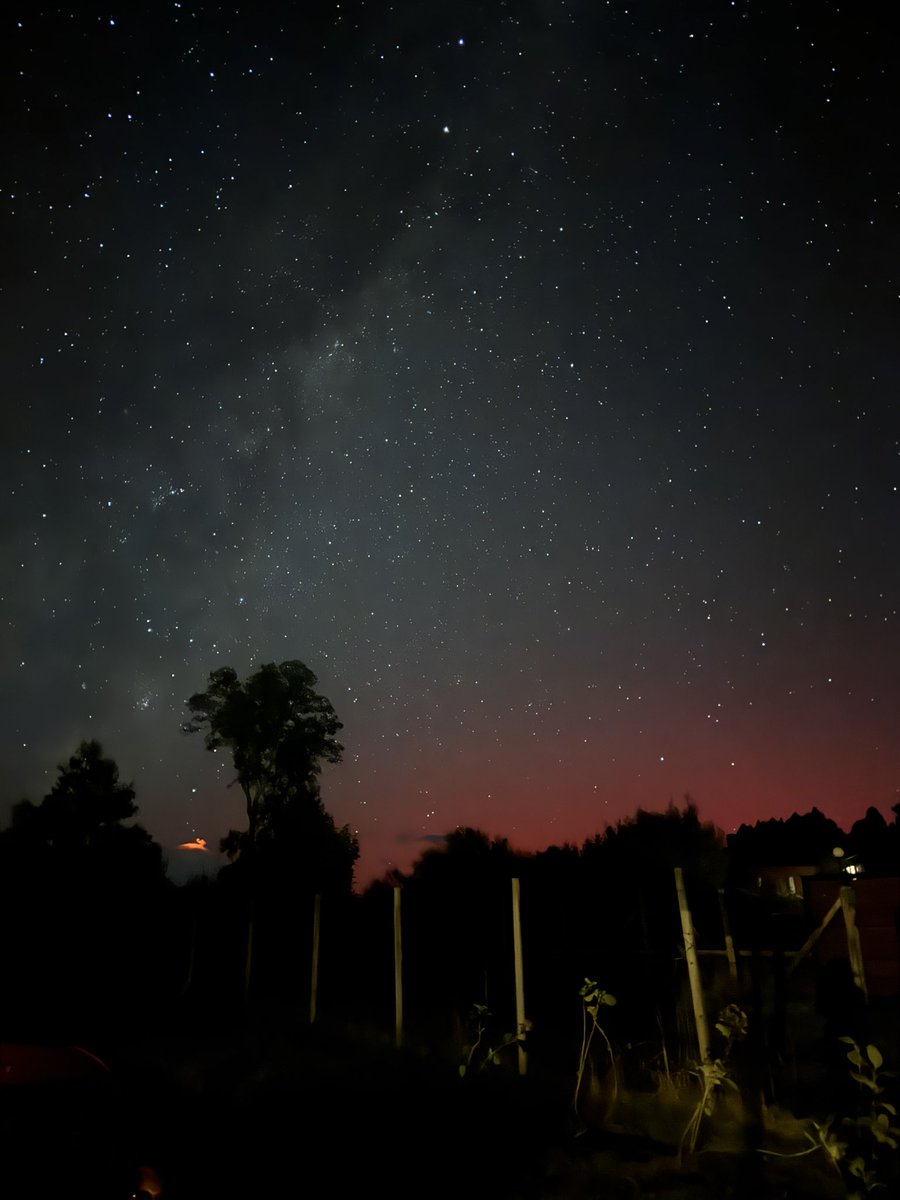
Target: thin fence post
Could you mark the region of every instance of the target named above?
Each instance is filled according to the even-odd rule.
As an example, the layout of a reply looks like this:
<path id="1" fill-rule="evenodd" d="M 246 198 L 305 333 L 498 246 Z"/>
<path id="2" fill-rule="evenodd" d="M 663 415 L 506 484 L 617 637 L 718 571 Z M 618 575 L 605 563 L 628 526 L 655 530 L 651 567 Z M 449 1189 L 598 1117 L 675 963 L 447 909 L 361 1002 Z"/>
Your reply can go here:
<path id="1" fill-rule="evenodd" d="M 403 1040 L 403 999 L 402 976 L 402 945 L 401 922 L 401 888 L 396 885 L 393 889 L 393 924 L 394 958 L 395 1021 L 395 1043 L 398 1048 L 402 1046 Z"/>
<path id="2" fill-rule="evenodd" d="M 316 894 L 314 898 L 312 951 L 309 1020 L 311 1025 L 315 1024 L 317 1013 L 317 1003 L 318 981 L 321 903 L 321 894 Z"/>
<path id="3" fill-rule="evenodd" d="M 793 957 L 787 968 L 786 975 L 790 976 L 800 963 L 810 952 L 842 905 L 840 894 L 817 927 L 809 936 L 801 948 L 795 952 Z"/>
<path id="4" fill-rule="evenodd" d="M 244 970 L 244 1002 L 245 1006 L 249 1004 L 252 974 L 254 929 L 255 915 L 253 902 L 251 901 L 248 920 Z"/>
<path id="5" fill-rule="evenodd" d="M 526 1032 L 523 963 L 520 911 L 520 879 L 512 878 L 512 902 L 516 1012 L 516 1028 L 517 1036 L 520 1040 Z M 525 1076 L 527 1069 L 527 1054 L 523 1041 L 519 1040 L 517 1044 L 519 1076 Z"/>
<path id="6" fill-rule="evenodd" d="M 732 981 L 736 982 L 738 978 L 738 971 L 733 939 L 730 924 L 730 920 L 725 902 L 724 888 L 718 888 L 718 897 L 723 929 L 726 953 L 729 966 L 729 974 Z"/>
<path id="7" fill-rule="evenodd" d="M 854 983 L 868 1001 L 868 996 L 860 937 L 856 921 L 856 898 L 854 889 L 850 886 L 841 886 L 840 891 L 840 899 L 845 925 L 849 957 Z"/>
<path id="8" fill-rule="evenodd" d="M 189 961 L 186 978 L 180 995 L 185 996 L 190 992 L 193 984 L 197 951 L 198 931 L 198 910 L 196 898 L 192 897 L 194 904 L 191 920 L 191 927 Z"/>
<path id="9" fill-rule="evenodd" d="M 695 945 L 695 935 L 684 885 L 682 868 L 675 866 L 674 871 L 690 985 L 700 1058 L 702 1063 L 710 1063 L 710 1039 L 702 989 L 702 985 Z"/>

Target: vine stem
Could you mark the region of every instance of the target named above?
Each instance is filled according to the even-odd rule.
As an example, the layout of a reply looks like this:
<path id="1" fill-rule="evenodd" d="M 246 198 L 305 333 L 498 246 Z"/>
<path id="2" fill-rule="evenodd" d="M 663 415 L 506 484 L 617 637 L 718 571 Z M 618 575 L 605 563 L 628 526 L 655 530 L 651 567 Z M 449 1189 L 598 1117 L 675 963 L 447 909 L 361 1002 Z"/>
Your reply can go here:
<path id="1" fill-rule="evenodd" d="M 587 1006 L 583 1004 L 582 1013 L 582 1021 L 583 1025 L 581 1050 L 579 1064 L 576 1076 L 576 1084 L 573 1099 L 573 1109 L 578 1115 L 578 1099 L 588 1055 L 596 1023 L 594 1019 L 589 1033 L 587 1025 Z"/>

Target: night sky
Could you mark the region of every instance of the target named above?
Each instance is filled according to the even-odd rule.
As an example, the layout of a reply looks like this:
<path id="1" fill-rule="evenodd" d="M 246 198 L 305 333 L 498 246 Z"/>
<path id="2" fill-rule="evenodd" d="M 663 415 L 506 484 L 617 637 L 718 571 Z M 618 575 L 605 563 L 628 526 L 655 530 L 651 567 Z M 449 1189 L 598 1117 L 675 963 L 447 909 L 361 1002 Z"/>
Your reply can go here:
<path id="1" fill-rule="evenodd" d="M 470 823 L 526 849 L 587 837 L 642 807 L 659 810 L 689 794 L 721 828 L 817 807 L 846 827 L 873 803 L 887 815 L 900 790 L 898 168 L 895 42 L 874 5 L 574 1 L 205 5 L 185 1 L 99 9 L 84 4 L 4 18 L 2 301 L 2 822 L 22 795 L 39 801 L 80 739 L 98 738 L 136 788 L 141 821 L 167 849 L 197 834 L 214 844 L 243 814 L 228 762 L 180 732 L 185 700 L 225 663 L 245 674 L 265 661 L 304 660 L 344 722 L 345 761 L 322 776 L 325 806 L 360 835 L 359 884 L 412 860 L 440 833 Z"/>

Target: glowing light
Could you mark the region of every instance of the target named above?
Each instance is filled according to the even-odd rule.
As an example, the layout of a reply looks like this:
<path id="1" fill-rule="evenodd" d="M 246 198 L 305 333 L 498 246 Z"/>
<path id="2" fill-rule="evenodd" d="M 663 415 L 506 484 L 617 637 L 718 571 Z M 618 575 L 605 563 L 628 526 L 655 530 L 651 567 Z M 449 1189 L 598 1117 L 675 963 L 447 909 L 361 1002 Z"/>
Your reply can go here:
<path id="1" fill-rule="evenodd" d="M 182 850 L 207 853 L 209 852 L 207 845 L 206 839 L 197 836 L 193 841 L 182 843 L 177 846 L 177 849 Z"/>

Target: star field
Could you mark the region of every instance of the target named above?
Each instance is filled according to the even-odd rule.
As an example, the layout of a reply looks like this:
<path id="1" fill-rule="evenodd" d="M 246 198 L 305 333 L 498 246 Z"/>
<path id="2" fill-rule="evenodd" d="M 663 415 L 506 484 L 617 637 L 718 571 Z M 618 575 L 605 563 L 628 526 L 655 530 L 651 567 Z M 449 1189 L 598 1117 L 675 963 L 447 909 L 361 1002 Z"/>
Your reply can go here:
<path id="1" fill-rule="evenodd" d="M 6 17 L 7 122 L 3 196 L 2 676 L 4 799 L 40 798 L 79 739 L 96 736 L 136 786 L 141 820 L 167 848 L 200 834 L 212 844 L 242 817 L 227 763 L 179 733 L 185 701 L 215 667 L 302 658 L 344 722 L 345 761 L 323 777 L 325 806 L 359 832 L 363 883 L 457 824 L 475 824 L 526 849 L 589 836 L 613 820 L 690 795 L 723 828 L 817 805 L 841 824 L 896 802 L 900 781 L 898 646 L 898 215 L 895 70 L 879 14 L 828 4 L 522 2 L 202 6 L 186 2 Z"/>

